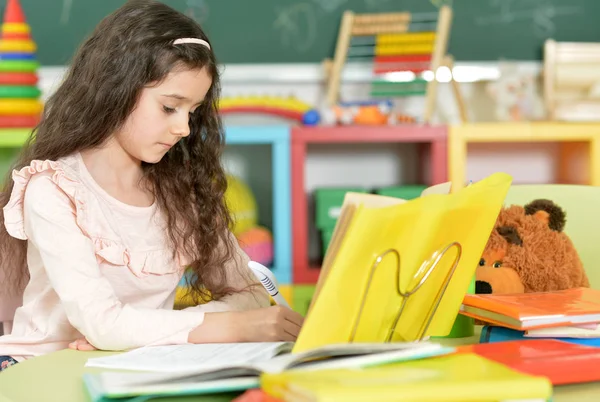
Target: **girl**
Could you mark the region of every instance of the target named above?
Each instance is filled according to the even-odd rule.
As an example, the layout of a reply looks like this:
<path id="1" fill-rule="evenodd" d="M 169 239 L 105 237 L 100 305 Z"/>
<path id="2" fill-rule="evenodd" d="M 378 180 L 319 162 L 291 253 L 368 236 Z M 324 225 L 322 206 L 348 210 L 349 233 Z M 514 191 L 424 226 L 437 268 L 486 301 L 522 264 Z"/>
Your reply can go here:
<path id="1" fill-rule="evenodd" d="M 104 19 L 78 51 L 61 86 L 48 101 L 34 138 L 26 145 L 1 197 L 3 211 L 0 238 L 0 267 L 6 280 L 2 282 L 3 294 L 23 295 L 23 304 L 15 313 L 12 333 L 0 338 L 0 364 L 5 367 L 27 358 L 63 349 L 82 337 L 84 347 L 106 350 L 123 350 L 154 344 L 296 340 L 303 318 L 289 309 L 269 305 L 268 294 L 252 278 L 247 265 L 248 260 L 228 230 L 231 223 L 224 201 L 226 182 L 220 159 L 224 139 L 218 113 L 219 79 L 215 58 L 207 37 L 193 20 L 157 1 L 132 0 Z M 174 292 L 186 266 L 193 270 L 192 293 L 205 304 L 179 311 L 173 310 Z"/>

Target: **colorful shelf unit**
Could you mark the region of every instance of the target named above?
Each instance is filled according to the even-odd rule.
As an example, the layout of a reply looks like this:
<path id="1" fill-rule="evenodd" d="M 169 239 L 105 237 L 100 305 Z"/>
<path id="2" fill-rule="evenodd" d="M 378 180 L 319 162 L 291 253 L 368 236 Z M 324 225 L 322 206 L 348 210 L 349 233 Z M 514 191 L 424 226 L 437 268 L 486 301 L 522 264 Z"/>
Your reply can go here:
<path id="1" fill-rule="evenodd" d="M 308 144 L 320 143 L 324 144 L 347 143 L 418 143 L 423 145 L 423 153 L 429 149 L 430 157 L 430 165 L 429 169 L 431 173 L 430 185 L 447 181 L 447 130 L 445 126 L 413 125 L 368 127 L 360 126 L 310 127 L 292 127 L 291 138 L 292 208 L 293 244 L 293 268 L 294 298 L 296 298 L 296 285 L 312 285 L 316 283 L 320 272 L 319 267 L 311 266 L 308 255 L 309 229 L 308 203 L 305 194 L 305 166 Z"/>
<path id="2" fill-rule="evenodd" d="M 452 188 L 454 192 L 467 184 L 466 172 L 468 145 L 475 143 L 560 143 L 560 149 L 556 167 L 557 182 L 565 184 L 570 183 L 585 183 L 595 186 L 600 186 L 600 123 L 524 122 L 522 123 L 478 123 L 455 125 L 448 128 L 448 164 L 449 179 L 453 184 Z M 576 178 L 577 173 L 583 173 L 586 177 Z M 584 169 L 580 163 L 584 160 Z"/>
<path id="3" fill-rule="evenodd" d="M 273 216 L 274 262 L 272 270 L 277 280 L 280 285 L 287 285 L 292 283 L 291 236 L 291 192 L 289 180 L 291 175 L 290 162 L 290 130 L 288 126 L 234 126 L 226 128 L 226 141 L 228 145 L 268 144 L 272 146 L 272 154 Z"/>

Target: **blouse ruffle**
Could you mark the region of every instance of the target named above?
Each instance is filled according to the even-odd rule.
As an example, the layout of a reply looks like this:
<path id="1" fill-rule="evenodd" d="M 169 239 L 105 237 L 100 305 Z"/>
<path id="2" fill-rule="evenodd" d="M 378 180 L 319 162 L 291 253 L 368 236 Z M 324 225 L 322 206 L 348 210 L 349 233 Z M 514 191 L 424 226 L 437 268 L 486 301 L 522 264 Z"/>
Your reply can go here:
<path id="1" fill-rule="evenodd" d="M 18 170 L 14 170 L 12 174 L 14 185 L 9 201 L 3 209 L 6 230 L 13 237 L 23 240 L 27 240 L 24 224 L 24 200 L 27 187 L 33 177 L 39 174 L 47 175 L 58 188 L 70 199 L 74 206 L 76 223 L 85 235 L 91 238 L 97 259 L 115 267 L 126 266 L 136 277 L 143 277 L 149 275 L 161 275 L 178 273 L 182 272 L 180 257 L 173 259 L 172 251 L 165 247 L 152 249 L 134 250 L 121 242 L 110 239 L 111 235 L 104 236 L 91 230 L 90 223 L 94 221 L 93 216 L 87 216 L 90 212 L 88 203 L 89 191 L 77 178 L 77 174 L 69 172 L 60 162 L 48 160 L 34 160 L 29 165 Z"/>

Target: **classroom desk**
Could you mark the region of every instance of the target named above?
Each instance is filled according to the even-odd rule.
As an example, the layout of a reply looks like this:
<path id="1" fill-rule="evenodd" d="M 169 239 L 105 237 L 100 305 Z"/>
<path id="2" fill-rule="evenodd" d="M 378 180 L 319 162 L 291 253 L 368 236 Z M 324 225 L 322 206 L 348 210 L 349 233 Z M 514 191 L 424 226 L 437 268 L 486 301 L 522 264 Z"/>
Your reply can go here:
<path id="1" fill-rule="evenodd" d="M 110 355 L 110 352 L 83 352 L 68 350 L 63 350 L 20 363 L 0 374 L 0 402 L 89 402 L 81 377 L 84 372 L 96 372 L 101 369 L 85 368 L 84 365 L 88 358 Z M 555 387 L 553 402 L 600 402 L 600 383 L 589 383 L 585 384 Z M 221 394 L 201 397 L 195 396 L 185 397 L 152 399 L 152 401 L 173 402 L 220 402 L 231 401 L 237 394 Z M 460 345 L 476 343 L 479 339 L 478 335 L 469 338 L 451 339 L 436 339 L 435 341 L 449 345 Z"/>

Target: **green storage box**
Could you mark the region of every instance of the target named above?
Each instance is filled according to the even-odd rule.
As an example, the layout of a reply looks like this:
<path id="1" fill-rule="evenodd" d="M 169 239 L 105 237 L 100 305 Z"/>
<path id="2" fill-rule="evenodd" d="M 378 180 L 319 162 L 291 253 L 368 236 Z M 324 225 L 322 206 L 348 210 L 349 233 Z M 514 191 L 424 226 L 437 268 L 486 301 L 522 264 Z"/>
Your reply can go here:
<path id="1" fill-rule="evenodd" d="M 322 245 L 323 247 L 322 252 L 324 256 L 325 254 L 331 241 L 334 229 L 334 227 L 330 227 L 332 228 L 326 228 L 321 230 Z"/>
<path id="2" fill-rule="evenodd" d="M 358 192 L 363 193 L 367 191 L 362 188 L 321 188 L 315 190 L 315 224 L 318 229 L 333 229 L 341 211 L 341 209 L 346 192 Z"/>
<path id="3" fill-rule="evenodd" d="M 422 191 L 428 187 L 425 185 L 403 185 L 399 186 L 387 187 L 376 190 L 375 193 L 380 195 L 398 198 L 408 200 L 420 197 Z"/>

